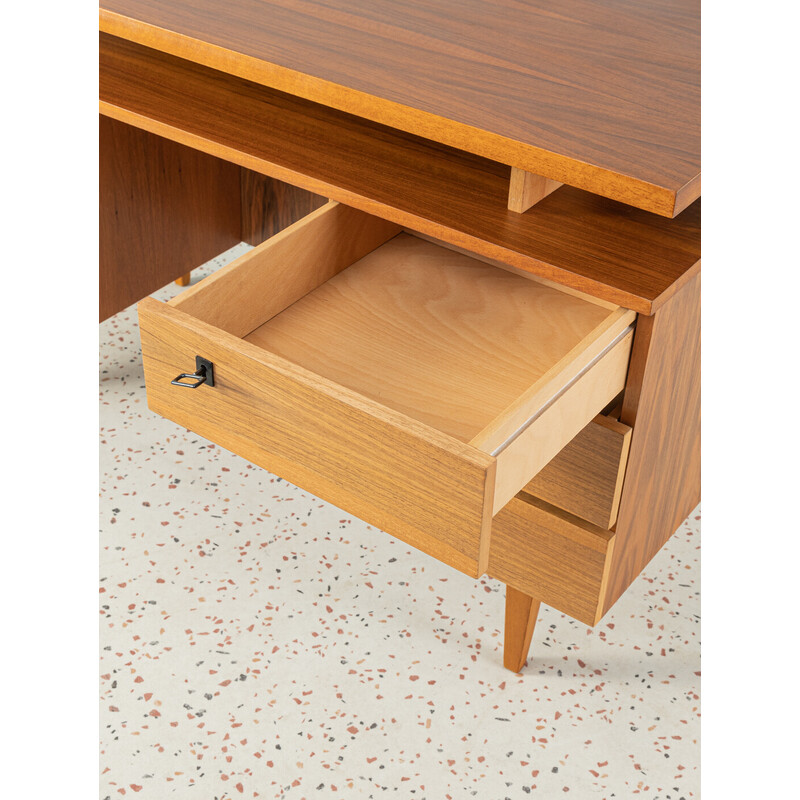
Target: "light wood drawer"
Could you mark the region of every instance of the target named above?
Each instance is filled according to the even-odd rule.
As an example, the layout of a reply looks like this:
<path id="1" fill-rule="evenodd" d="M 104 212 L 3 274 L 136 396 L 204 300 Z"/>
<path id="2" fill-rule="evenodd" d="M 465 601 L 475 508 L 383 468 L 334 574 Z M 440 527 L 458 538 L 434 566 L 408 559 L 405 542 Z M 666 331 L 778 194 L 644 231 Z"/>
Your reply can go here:
<path id="1" fill-rule="evenodd" d="M 526 493 L 520 493 L 493 519 L 492 546 L 488 572 L 491 576 L 591 626 L 601 619 L 604 612 L 604 597 L 616 533 L 593 525 Z"/>
<path id="2" fill-rule="evenodd" d="M 148 401 L 150 408 L 474 577 L 487 571 L 492 518 L 624 387 L 635 313 L 491 266 L 402 231 L 392 223 L 331 202 L 166 304 L 150 299 L 140 302 L 139 315 Z M 214 363 L 214 385 L 188 389 L 170 385 L 177 373 L 194 371 L 196 355 Z"/>

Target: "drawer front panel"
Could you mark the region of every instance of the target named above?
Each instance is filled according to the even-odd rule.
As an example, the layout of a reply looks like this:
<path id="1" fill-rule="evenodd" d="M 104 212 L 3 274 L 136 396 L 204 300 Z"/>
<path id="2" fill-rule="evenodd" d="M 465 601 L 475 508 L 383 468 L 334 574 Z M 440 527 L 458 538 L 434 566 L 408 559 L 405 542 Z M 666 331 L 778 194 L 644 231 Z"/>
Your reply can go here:
<path id="1" fill-rule="evenodd" d="M 531 496 L 519 494 L 494 518 L 489 568 L 490 575 L 589 625 L 594 625 L 600 618 L 615 534 L 585 522 Z"/>
<path id="2" fill-rule="evenodd" d="M 614 419 L 600 415 L 590 423 L 540 472 L 524 487 L 523 492 L 530 494 L 602 528 L 610 529 L 616 521 L 624 476 L 629 452 L 632 429 Z"/>
<path id="3" fill-rule="evenodd" d="M 394 412 L 163 303 L 148 298 L 138 305 L 148 404 L 151 409 L 334 504 L 475 578 L 487 568 L 496 460 L 429 427 Z M 214 363 L 214 387 L 202 386 L 192 391 L 169 384 L 178 373 L 193 370 L 196 354 Z"/>

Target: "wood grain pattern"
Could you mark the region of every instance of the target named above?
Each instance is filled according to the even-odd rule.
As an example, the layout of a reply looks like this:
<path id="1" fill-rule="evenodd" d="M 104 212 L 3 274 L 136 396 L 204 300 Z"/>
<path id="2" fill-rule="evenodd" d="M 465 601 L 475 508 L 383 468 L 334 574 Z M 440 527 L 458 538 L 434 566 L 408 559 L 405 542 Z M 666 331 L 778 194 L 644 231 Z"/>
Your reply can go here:
<path id="1" fill-rule="evenodd" d="M 298 221 L 170 301 L 171 305 L 207 323 L 242 338 L 311 292 L 323 283 L 398 233 L 399 226 L 344 205 L 331 202 Z"/>
<path id="2" fill-rule="evenodd" d="M 509 210 L 519 213 L 523 213 L 562 185 L 562 184 L 539 175 L 512 167 L 510 175 L 508 203 L 507 204 Z"/>
<path id="3" fill-rule="evenodd" d="M 483 573 L 487 566 L 494 478 L 494 460 L 485 454 L 296 366 L 256 346 L 198 320 L 169 305 L 147 298 L 138 305 L 148 404 L 151 409 L 413 545 L 475 578 Z M 215 386 L 192 391 L 169 385 L 172 378 L 193 362 L 198 353 L 215 364 Z"/>
<path id="4" fill-rule="evenodd" d="M 140 326 L 150 407 L 354 513 L 366 512 L 368 521 L 388 520 L 388 530 L 474 576 L 487 566 L 491 516 L 547 462 L 622 388 L 627 368 L 630 332 L 624 335 L 634 312 L 592 303 L 401 232 L 394 224 L 332 201 L 164 305 L 148 300 L 140 304 Z M 176 390 L 168 380 L 192 362 L 196 353 L 215 362 L 215 387 L 194 392 Z M 486 447 L 540 410 L 544 411 L 495 458 L 468 441 L 477 434 Z M 445 516 L 434 525 L 430 516 L 437 508 Z M 427 483 L 424 475 L 439 475 L 438 483 Z"/>
<path id="5" fill-rule="evenodd" d="M 610 608 L 700 501 L 700 279 L 699 275 L 655 316 L 640 340 L 638 327 L 633 352 L 629 382 L 635 401 L 629 401 L 627 388 L 620 421 L 633 427 L 628 467 L 622 493 L 617 526 L 617 543 L 611 568 L 605 609 Z"/>
<path id="6" fill-rule="evenodd" d="M 325 198 L 279 180 L 243 169 L 241 179 L 242 241 L 255 246 L 327 203 Z"/>
<path id="7" fill-rule="evenodd" d="M 106 117 L 100 117 L 100 194 L 99 315 L 101 321 L 183 275 L 239 241 L 239 167 Z"/>
<path id="8" fill-rule="evenodd" d="M 550 194 L 526 215 L 507 210 L 508 167 L 411 136 L 103 34 L 100 45 L 101 109 L 104 113 L 316 193 L 343 202 L 460 247 L 645 314 L 652 313 L 699 270 L 700 218 L 699 201 L 671 221 L 565 186 Z"/>
<path id="9" fill-rule="evenodd" d="M 616 523 L 619 503 L 627 462 L 632 431 L 630 427 L 606 416 L 598 415 L 542 470 L 524 487 L 523 491 L 602 528 L 609 529 Z"/>
<path id="10" fill-rule="evenodd" d="M 540 602 L 507 584 L 506 591 L 504 641 L 504 648 L 503 653 L 504 667 L 516 673 L 520 672 L 525 664 L 540 608 Z"/>
<path id="11" fill-rule="evenodd" d="M 599 620 L 608 564 L 613 551 L 615 534 L 584 521 L 529 495 L 520 493 L 493 520 L 488 574 L 493 577 L 591 626 Z"/>
<path id="12" fill-rule="evenodd" d="M 602 324 L 613 312 L 402 233 L 253 331 L 246 340 L 467 443 L 517 402 L 519 398 L 544 377 L 544 387 L 521 409 L 523 423 L 581 368 L 583 352 L 591 350 Z M 497 439 L 485 437 L 472 445 L 488 453 Z M 594 399 L 592 416 L 608 401 Z M 619 376 L 619 392 L 624 382 L 625 367 Z"/>
<path id="13" fill-rule="evenodd" d="M 426 0 L 335 0 L 104 0 L 99 24 L 106 32 L 408 132 L 668 216 L 676 215 L 699 195 L 700 151 L 700 97 L 699 2 L 692 0 L 632 4 L 618 0 L 562 0 L 555 15 L 548 0 L 526 2 L 470 0 L 431 3 Z"/>
<path id="14" fill-rule="evenodd" d="M 618 419 L 625 419 L 628 424 L 634 424 L 637 416 L 650 344 L 654 328 L 655 316 L 640 317 L 637 323 L 635 342 L 632 353 L 628 376 Z"/>

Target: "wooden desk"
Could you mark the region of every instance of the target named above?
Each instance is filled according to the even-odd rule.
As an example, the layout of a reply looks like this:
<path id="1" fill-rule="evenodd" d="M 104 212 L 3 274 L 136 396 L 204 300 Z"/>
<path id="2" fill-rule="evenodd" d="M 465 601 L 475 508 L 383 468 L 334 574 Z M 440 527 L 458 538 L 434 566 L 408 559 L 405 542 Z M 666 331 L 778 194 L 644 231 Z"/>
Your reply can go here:
<path id="1" fill-rule="evenodd" d="M 139 309 L 150 407 L 473 576 L 486 573 L 507 583 L 506 667 L 522 668 L 541 601 L 592 625 L 611 607 L 699 501 L 699 328 L 700 324 L 699 9 L 695 1 L 630 5 L 619 0 L 568 0 L 554 15 L 548 3 L 317 2 L 245 0 L 104 0 L 100 18 L 101 180 L 101 319 L 116 312 L 241 240 L 259 245 L 253 253 L 166 305 L 147 300 Z M 200 346 L 213 355 L 217 381 L 194 391 L 169 386 L 172 373 L 193 371 Z M 334 357 L 314 330 L 327 327 L 348 342 Z M 414 352 L 390 371 L 386 353 Z M 433 296 L 448 298 L 448 307 L 426 314 Z"/>

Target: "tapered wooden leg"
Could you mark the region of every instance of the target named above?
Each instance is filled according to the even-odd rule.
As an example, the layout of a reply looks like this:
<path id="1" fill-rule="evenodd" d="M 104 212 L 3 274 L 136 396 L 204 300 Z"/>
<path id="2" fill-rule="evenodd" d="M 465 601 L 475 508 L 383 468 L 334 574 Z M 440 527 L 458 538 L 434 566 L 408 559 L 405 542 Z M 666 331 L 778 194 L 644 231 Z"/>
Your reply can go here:
<path id="1" fill-rule="evenodd" d="M 176 285 L 184 287 L 190 285 L 191 279 L 191 271 L 181 276 L 175 280 Z"/>
<path id="2" fill-rule="evenodd" d="M 540 602 L 507 584 L 506 592 L 504 651 L 504 667 L 515 672 L 519 672 L 525 664 L 533 633 L 539 612 Z"/>

